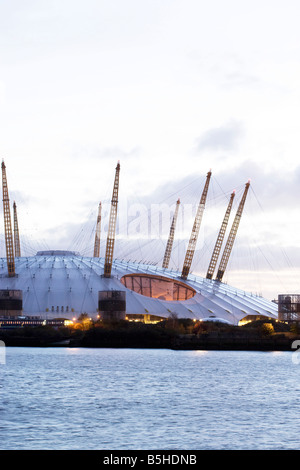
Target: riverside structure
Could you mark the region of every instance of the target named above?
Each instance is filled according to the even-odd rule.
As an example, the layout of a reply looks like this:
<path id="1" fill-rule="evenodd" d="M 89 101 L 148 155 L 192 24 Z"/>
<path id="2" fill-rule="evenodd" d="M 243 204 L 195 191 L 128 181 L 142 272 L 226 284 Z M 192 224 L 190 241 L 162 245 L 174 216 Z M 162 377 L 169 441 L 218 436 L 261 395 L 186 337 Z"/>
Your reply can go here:
<path id="1" fill-rule="evenodd" d="M 99 205 L 95 242 L 94 256 L 86 257 L 74 251 L 54 250 L 40 251 L 34 256 L 27 257 L 21 256 L 19 231 L 15 202 L 14 206 L 14 231 L 11 225 L 9 198 L 5 165 L 2 161 L 3 200 L 7 257 L 0 259 L 0 317 L 37 316 L 48 319 L 60 317 L 71 319 L 85 312 L 93 318 L 138 320 L 150 323 L 160 321 L 173 315 L 196 320 L 206 320 L 221 321 L 235 325 L 245 321 L 261 318 L 277 319 L 277 304 L 261 297 L 230 286 L 221 281 L 227 266 L 241 218 L 250 182 L 247 183 L 229 234 L 215 280 L 213 278 L 228 223 L 232 202 L 227 208 L 206 278 L 192 274 L 190 270 L 196 246 L 212 171 L 208 172 L 196 215 L 182 269 L 177 271 L 168 268 L 175 233 L 177 213 L 173 218 L 163 263 L 161 267 L 153 265 L 114 259 L 114 251 L 117 215 L 120 163 L 117 164 L 114 182 L 105 257 L 99 257 L 99 249 L 101 226 L 101 205 Z"/>

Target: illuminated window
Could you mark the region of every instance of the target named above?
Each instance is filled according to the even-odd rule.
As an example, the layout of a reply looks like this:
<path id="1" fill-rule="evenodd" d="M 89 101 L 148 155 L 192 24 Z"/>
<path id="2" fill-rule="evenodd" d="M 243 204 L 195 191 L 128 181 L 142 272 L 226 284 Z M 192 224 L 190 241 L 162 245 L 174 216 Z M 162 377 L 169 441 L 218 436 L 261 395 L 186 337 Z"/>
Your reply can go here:
<path id="1" fill-rule="evenodd" d="M 130 274 L 122 277 L 121 281 L 125 287 L 135 292 L 145 296 L 168 301 L 183 301 L 191 298 L 197 293 L 194 289 L 180 281 L 160 276 L 144 274 Z"/>

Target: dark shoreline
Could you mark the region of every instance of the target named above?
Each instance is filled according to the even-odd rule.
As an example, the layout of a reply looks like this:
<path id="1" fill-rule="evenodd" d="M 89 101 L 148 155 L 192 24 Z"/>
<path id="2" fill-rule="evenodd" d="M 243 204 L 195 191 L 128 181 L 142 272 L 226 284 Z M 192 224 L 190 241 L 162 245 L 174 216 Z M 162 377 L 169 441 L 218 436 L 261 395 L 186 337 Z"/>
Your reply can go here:
<path id="1" fill-rule="evenodd" d="M 256 338 L 258 339 L 250 338 L 239 339 L 227 338 L 188 338 L 184 339 L 180 337 L 170 338 L 161 342 L 148 342 L 140 341 L 137 337 L 135 340 L 126 338 L 122 340 L 118 339 L 112 340 L 98 341 L 63 339 L 51 340 L 40 338 L 29 338 L 25 336 L 21 336 L 9 337 L 0 333 L 0 340 L 4 341 L 5 346 L 10 347 L 43 347 L 94 348 L 122 348 L 145 349 L 160 349 L 183 350 L 229 350 L 262 351 L 295 351 L 296 348 L 292 348 L 293 342 L 300 337 L 290 338 Z"/>
<path id="2" fill-rule="evenodd" d="M 82 328 L 56 328 L 44 326 L 40 327 L 27 327 L 6 329 L 0 327 L 0 338 L 7 347 L 28 347 L 113 348 L 164 349 L 179 350 L 229 350 L 262 351 L 295 351 L 297 346 L 292 343 L 300 338 L 300 331 L 291 331 L 289 326 L 272 322 L 272 333 L 265 328 L 266 323 L 258 322 L 252 325 L 242 327 L 215 323 L 200 325 L 200 330 L 190 323 L 178 320 L 175 326 L 167 323 L 163 324 L 123 323 L 105 325 L 101 324 L 95 324 L 86 329 Z"/>

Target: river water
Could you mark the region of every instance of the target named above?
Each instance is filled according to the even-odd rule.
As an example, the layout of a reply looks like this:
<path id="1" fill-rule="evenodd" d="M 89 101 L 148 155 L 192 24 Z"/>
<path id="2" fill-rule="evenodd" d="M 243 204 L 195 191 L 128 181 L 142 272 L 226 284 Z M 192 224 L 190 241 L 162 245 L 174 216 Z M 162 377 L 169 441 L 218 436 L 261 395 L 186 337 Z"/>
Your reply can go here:
<path id="1" fill-rule="evenodd" d="M 188 351 L 124 349 L 44 348 L 9 348 L 5 350 L 5 359 L 0 365 L 0 450 L 39 449 L 67 450 L 130 449 L 196 450 L 209 449 L 300 449 L 300 364 L 294 360 L 296 352 L 202 351 Z"/>

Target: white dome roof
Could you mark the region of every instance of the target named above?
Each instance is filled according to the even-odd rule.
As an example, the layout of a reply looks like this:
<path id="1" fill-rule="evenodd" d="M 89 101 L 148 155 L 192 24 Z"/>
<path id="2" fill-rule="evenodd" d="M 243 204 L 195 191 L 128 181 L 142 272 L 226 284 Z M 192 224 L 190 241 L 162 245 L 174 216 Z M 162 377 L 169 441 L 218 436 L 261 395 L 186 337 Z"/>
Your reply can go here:
<path id="1" fill-rule="evenodd" d="M 114 260 L 112 267 L 111 278 L 104 278 L 104 258 L 83 257 L 72 251 L 52 251 L 38 252 L 36 256 L 15 258 L 16 276 L 12 278 L 8 278 L 6 258 L 0 258 L 0 289 L 23 290 L 23 315 L 39 315 L 45 317 L 62 316 L 68 318 L 75 317 L 82 313 L 87 313 L 96 318 L 98 306 L 98 292 L 105 290 L 117 290 L 126 291 L 126 314 L 150 314 L 167 318 L 174 312 L 180 318 L 205 319 L 213 320 L 212 316 L 236 325 L 246 315 L 263 315 L 268 317 L 277 318 L 277 305 L 270 301 L 219 282 L 190 274 L 184 284 L 195 290 L 195 295 L 186 300 L 164 300 L 145 296 L 126 288 L 121 281 L 122 277 L 129 274 L 160 276 L 182 282 L 181 273 L 177 271 L 169 270 L 151 265 Z"/>

